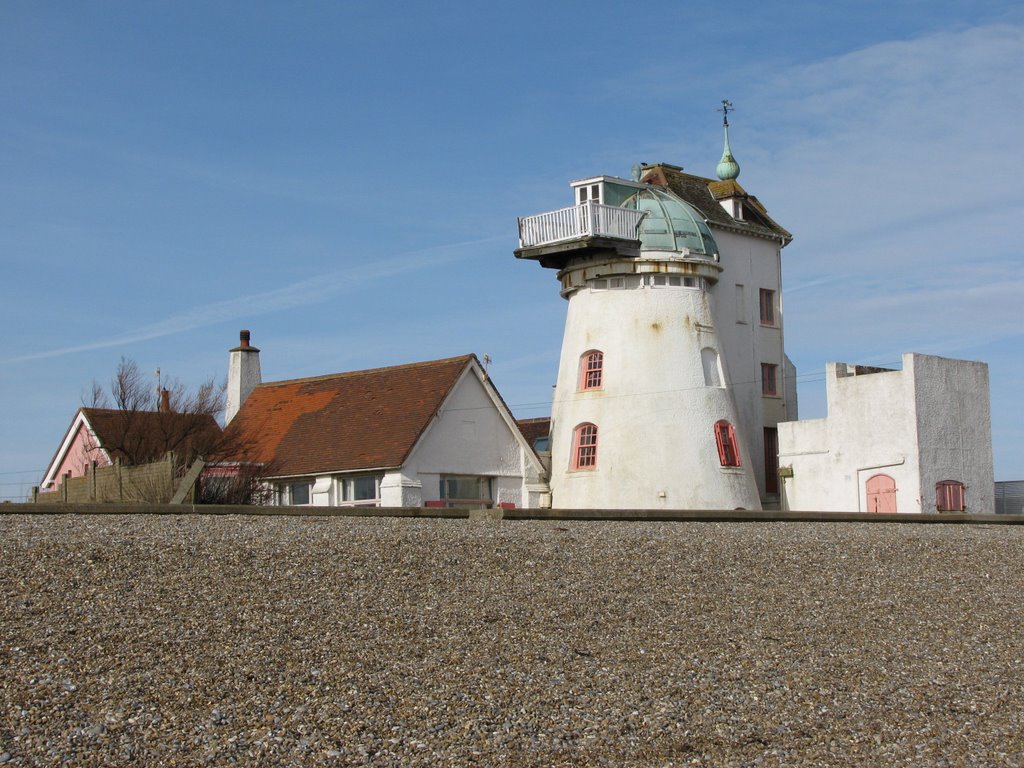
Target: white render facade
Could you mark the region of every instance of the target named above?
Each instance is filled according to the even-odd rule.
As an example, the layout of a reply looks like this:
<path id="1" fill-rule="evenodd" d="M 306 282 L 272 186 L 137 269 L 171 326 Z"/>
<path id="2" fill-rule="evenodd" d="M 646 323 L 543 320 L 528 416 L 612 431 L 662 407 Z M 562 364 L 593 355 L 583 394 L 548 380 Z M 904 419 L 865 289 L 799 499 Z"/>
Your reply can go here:
<path id="1" fill-rule="evenodd" d="M 827 366 L 827 418 L 779 424 L 780 461 L 784 508 L 799 511 L 919 512 L 954 511 L 990 513 L 994 508 L 994 481 L 991 434 L 988 369 L 984 363 L 908 353 L 902 357 L 902 370 L 887 370 L 832 362 Z"/>

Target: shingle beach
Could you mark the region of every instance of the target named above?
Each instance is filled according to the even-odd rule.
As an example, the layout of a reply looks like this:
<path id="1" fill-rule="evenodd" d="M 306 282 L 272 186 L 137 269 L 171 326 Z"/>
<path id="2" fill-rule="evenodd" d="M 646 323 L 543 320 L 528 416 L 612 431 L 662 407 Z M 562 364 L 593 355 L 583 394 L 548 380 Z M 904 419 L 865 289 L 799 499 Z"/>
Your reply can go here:
<path id="1" fill-rule="evenodd" d="M 847 523 L 680 523 L 423 520 L 380 518 L 8 515 L 0 525 L 0 765 L 21 766 L 346 766 L 993 766 L 1024 763 L 1024 527 Z"/>

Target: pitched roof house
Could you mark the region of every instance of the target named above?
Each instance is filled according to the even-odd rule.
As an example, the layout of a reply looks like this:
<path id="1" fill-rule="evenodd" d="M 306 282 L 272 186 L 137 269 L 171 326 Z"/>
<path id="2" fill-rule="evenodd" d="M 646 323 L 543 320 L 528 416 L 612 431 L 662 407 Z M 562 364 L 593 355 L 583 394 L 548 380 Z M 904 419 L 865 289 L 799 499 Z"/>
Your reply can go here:
<path id="1" fill-rule="evenodd" d="M 108 466 L 119 460 L 130 465 L 159 460 L 171 450 L 187 461 L 197 453 L 204 453 L 219 442 L 222 430 L 212 416 L 202 414 L 176 413 L 168 410 L 152 411 L 129 411 L 113 409 L 81 407 L 76 413 L 66 433 L 45 472 L 40 488 L 45 491 L 55 489 L 65 477 L 81 477 L 94 460 L 98 466 Z"/>
<path id="2" fill-rule="evenodd" d="M 308 378 L 255 384 L 225 429 L 225 443 L 236 447 L 234 454 L 222 457 L 224 462 L 259 463 L 266 468 L 278 504 L 331 506 L 448 507 L 537 506 L 545 487 L 542 465 L 475 355 Z M 232 371 L 245 378 L 247 362 L 258 365 L 258 358 L 247 345 L 232 350 Z M 235 365 L 234 356 L 242 356 L 242 366 Z"/>

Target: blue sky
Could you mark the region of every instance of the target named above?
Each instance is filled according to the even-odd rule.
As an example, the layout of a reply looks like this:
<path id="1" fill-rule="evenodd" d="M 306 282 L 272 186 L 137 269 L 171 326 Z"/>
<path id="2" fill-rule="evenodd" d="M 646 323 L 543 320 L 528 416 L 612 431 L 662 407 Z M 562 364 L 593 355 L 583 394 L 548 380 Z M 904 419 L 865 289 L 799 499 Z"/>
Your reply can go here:
<path id="1" fill-rule="evenodd" d="M 393 4 L 382 2 L 264 3 L 101 2 L 81 4 L 7 0 L 0 5 L 0 267 L 0 498 L 20 498 L 39 478 L 93 379 L 106 383 L 122 355 L 190 384 L 222 376 L 239 328 L 251 328 L 268 381 L 476 352 L 491 355 L 494 380 L 518 416 L 547 415 L 565 311 L 552 273 L 514 259 L 517 217 L 570 204 L 567 180 L 602 173 L 627 176 L 633 163 L 665 161 L 711 176 L 721 152 L 719 101 L 734 101 L 731 136 L 743 183 L 797 239 L 784 252 L 786 349 L 799 368 L 801 417 L 823 417 L 825 362 L 895 363 L 908 350 L 989 362 L 996 479 L 1024 479 L 1023 246 L 1024 10 L 1010 2 L 735 3 L 731 4 L 560 2 Z"/>

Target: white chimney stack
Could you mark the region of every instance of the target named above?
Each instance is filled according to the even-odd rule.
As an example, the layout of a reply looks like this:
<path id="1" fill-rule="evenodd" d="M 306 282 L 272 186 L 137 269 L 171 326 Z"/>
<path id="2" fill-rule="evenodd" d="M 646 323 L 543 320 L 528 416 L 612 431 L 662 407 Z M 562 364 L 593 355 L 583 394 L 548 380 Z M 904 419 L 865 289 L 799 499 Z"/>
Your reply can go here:
<path id="1" fill-rule="evenodd" d="M 250 346 L 250 330 L 240 330 L 240 345 L 230 350 L 229 357 L 229 365 L 225 415 L 225 426 L 233 419 L 255 387 L 261 383 L 261 374 L 259 358 L 260 349 Z"/>

